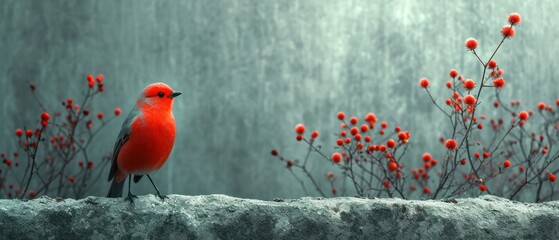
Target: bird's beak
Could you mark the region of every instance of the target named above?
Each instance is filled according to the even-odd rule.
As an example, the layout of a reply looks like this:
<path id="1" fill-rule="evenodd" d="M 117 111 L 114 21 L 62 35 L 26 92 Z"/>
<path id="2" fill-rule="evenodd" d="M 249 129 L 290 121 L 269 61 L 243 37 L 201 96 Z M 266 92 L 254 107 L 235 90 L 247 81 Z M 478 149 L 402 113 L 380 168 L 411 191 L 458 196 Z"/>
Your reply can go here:
<path id="1" fill-rule="evenodd" d="M 168 97 L 170 98 L 174 98 L 182 94 L 181 92 L 175 92 L 171 93 Z"/>

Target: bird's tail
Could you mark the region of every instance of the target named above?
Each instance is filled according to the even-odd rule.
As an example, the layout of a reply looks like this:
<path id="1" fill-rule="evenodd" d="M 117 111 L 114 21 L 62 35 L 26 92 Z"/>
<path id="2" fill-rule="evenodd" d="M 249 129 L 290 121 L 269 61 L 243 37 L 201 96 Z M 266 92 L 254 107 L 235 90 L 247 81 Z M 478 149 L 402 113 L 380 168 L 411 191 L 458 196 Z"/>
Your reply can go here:
<path id="1" fill-rule="evenodd" d="M 113 178 L 111 186 L 107 195 L 108 198 L 117 198 L 121 197 L 126 179 L 122 180 L 123 181 L 118 182 L 116 177 L 114 178 Z"/>

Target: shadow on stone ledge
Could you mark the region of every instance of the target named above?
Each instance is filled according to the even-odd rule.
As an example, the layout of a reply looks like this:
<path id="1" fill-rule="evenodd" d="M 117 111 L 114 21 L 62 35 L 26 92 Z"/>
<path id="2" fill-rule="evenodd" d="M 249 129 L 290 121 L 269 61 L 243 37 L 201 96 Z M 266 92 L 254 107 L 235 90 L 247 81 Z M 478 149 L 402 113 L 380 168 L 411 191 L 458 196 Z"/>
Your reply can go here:
<path id="1" fill-rule="evenodd" d="M 121 199 L 110 199 L 98 197 L 90 197 L 80 200 L 67 199 L 58 200 L 45 197 L 29 201 L 9 200 L 0 200 L 0 239 L 194 239 L 559 239 L 559 202 L 532 204 L 514 202 L 491 196 L 486 196 L 475 199 L 458 199 L 454 201 L 409 201 L 398 199 L 378 199 L 336 198 L 330 199 L 306 198 L 276 202 L 234 198 L 223 195 L 193 196 L 172 195 L 163 202 L 151 194 L 137 199 L 134 205 Z"/>

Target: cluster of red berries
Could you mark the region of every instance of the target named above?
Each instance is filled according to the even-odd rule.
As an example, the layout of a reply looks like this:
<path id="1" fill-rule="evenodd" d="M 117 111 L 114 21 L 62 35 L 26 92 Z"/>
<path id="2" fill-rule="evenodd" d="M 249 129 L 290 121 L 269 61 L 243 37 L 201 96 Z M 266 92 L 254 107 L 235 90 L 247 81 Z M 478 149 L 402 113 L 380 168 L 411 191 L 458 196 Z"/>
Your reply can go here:
<path id="1" fill-rule="evenodd" d="M 372 113 L 368 113 L 364 118 L 364 123 L 359 126 L 359 120 L 356 116 L 349 119 L 349 124 L 345 121 L 346 115 L 344 112 L 339 112 L 336 117 L 342 122 L 340 126 L 342 129 L 338 135 L 339 137 L 336 141 L 336 145 L 340 147 L 345 145 L 350 147 L 354 144 L 355 149 L 360 152 L 365 150 L 370 153 L 377 151 L 384 152 L 389 149 L 395 148 L 398 144 L 407 144 L 411 135 L 409 131 L 402 131 L 400 127 L 396 126 L 394 130 L 398 138 L 398 142 L 393 139 L 388 139 L 385 144 L 376 145 L 372 143 L 372 135 L 374 132 L 375 126 L 377 119 L 376 115 Z M 345 153 L 343 151 L 342 154 L 338 153 L 334 153 L 332 156 L 332 162 L 339 163 Z M 381 136 L 385 134 L 385 130 L 388 126 L 387 122 L 384 121 L 380 123 L 381 129 L 377 132 Z M 394 165 L 389 163 L 388 168 L 390 170 L 395 170 Z M 367 148 L 364 144 L 368 144 Z"/>
<path id="2" fill-rule="evenodd" d="M 40 122 L 41 127 L 34 130 L 30 129 L 15 129 L 15 135 L 19 138 L 18 143 L 34 161 L 38 154 L 37 149 L 42 139 L 42 135 L 49 135 L 51 144 L 44 153 L 44 163 L 37 164 L 40 166 L 46 165 L 53 166 L 55 158 L 62 155 L 52 152 L 62 151 L 75 154 L 68 154 L 70 159 L 63 159 L 65 164 L 69 163 L 80 149 L 78 149 L 88 145 L 77 145 L 74 139 L 78 139 L 81 141 L 90 141 L 93 135 L 91 133 L 87 134 L 79 133 L 77 127 L 79 122 L 84 121 L 86 129 L 92 129 L 93 125 L 93 118 L 85 118 L 90 115 L 90 110 L 86 108 L 81 109 L 73 98 L 69 98 L 61 103 L 67 112 L 61 123 L 57 123 L 58 117 L 62 115 L 61 111 L 53 114 L 54 118 L 47 112 L 43 112 L 40 116 Z M 100 92 L 104 92 L 104 76 L 100 75 L 94 76 L 90 74 L 86 78 L 88 85 L 88 89 L 92 89 L 97 88 L 95 92 L 88 91 L 82 104 L 88 105 L 93 96 Z M 9 158 L 4 154 L 2 154 L 2 164 L 8 167 L 19 167 L 19 161 L 17 161 L 18 152 L 16 151 L 13 158 Z M 88 160 L 87 162 L 79 161 L 78 166 L 87 170 L 92 169 L 94 165 L 93 161 Z M 103 127 L 106 123 L 106 116 L 101 112 L 96 114 L 97 119 L 103 121 Z M 70 183 L 74 183 L 80 175 L 70 175 L 65 177 Z M 68 131 L 60 131 L 46 132 L 49 125 L 56 126 L 56 130 L 65 129 Z M 29 88 L 34 95 L 37 87 L 34 83 L 30 83 Z M 114 108 L 114 115 L 118 116 L 122 114 L 121 108 Z M 4 176 L 0 180 L 0 190 L 8 178 Z M 37 196 L 35 191 L 28 192 L 30 198 Z M 20 197 L 26 193 L 16 191 L 15 196 Z M 37 172 L 42 170 L 35 169 L 31 172 Z M 9 192 L 9 195 L 14 196 L 14 193 Z M 2 169 L 0 169 L 0 174 L 2 173 Z"/>
<path id="3" fill-rule="evenodd" d="M 104 87 L 103 83 L 104 77 L 103 75 L 97 75 L 97 77 L 92 76 L 91 74 L 87 76 L 88 85 L 90 89 L 94 87 L 95 86 L 95 82 L 97 82 L 97 89 L 99 92 L 103 92 L 104 91 Z"/>
<path id="4" fill-rule="evenodd" d="M 519 175 L 529 173 L 531 169 L 523 163 L 513 163 L 514 153 L 500 151 L 517 143 L 517 140 L 511 141 L 506 137 L 516 124 L 522 128 L 535 112 L 518 109 L 521 101 L 511 101 L 512 108 L 501 107 L 513 115 L 511 130 L 501 131 L 505 121 L 501 118 L 490 121 L 496 135 L 494 142 L 486 145 L 483 135 L 479 136 L 470 132 L 475 131 L 483 132 L 486 116 L 477 114 L 476 109 L 481 102 L 480 98 L 483 88 L 495 87 L 497 93 L 506 86 L 505 72 L 493 58 L 503 42 L 514 37 L 516 27 L 521 21 L 520 15 L 514 12 L 508 16 L 508 24 L 501 29 L 502 41 L 486 63 L 475 53 L 479 43 L 475 38 L 469 38 L 464 42 L 466 49 L 472 52 L 483 66 L 483 76 L 479 82 L 459 75 L 457 69 L 451 69 L 448 73 L 451 79 L 446 81 L 446 87 L 451 90 L 450 95 L 445 102 L 450 108 L 451 112 L 438 105 L 430 92 L 431 81 L 426 78 L 419 79 L 419 87 L 424 89 L 438 108 L 448 116 L 453 127 L 452 137 L 448 140 L 441 136 L 440 141 L 446 150 L 442 163 L 448 163 L 465 166 L 471 160 L 471 167 L 480 170 L 461 173 L 466 183 L 482 192 L 488 191 L 488 182 L 498 174 L 518 168 L 514 173 L 510 174 L 509 181 Z M 371 171 L 372 179 L 377 179 L 389 196 L 393 193 L 400 192 L 403 185 L 397 179 L 403 178 L 402 171 L 403 167 L 400 161 L 401 157 L 394 156 L 400 147 L 408 143 L 410 138 L 410 133 L 402 130 L 399 126 L 394 127 L 394 132 L 387 130 L 389 124 L 383 121 L 377 124 L 377 117 L 372 113 L 367 114 L 363 120 L 356 117 L 346 118 L 345 112 L 338 112 L 337 117 L 341 122 L 341 130 L 337 133 L 336 146 L 338 150 L 330 155 L 321 154 L 323 158 L 336 164 L 343 170 L 346 177 L 357 178 L 348 173 L 354 165 L 348 163 L 353 163 L 362 168 L 362 163 L 370 163 L 383 172 L 377 175 Z M 431 194 L 429 183 L 430 174 L 440 162 L 429 153 L 423 153 L 422 158 L 422 167 L 411 169 L 412 179 L 416 181 L 409 186 L 409 191 L 422 190 L 423 194 Z M 530 156 L 539 154 L 544 155 L 553 149 L 551 144 L 546 145 L 543 134 L 537 142 L 534 132 L 531 139 L 538 144 L 529 151 Z M 538 113 L 556 117 L 555 108 L 550 104 L 541 102 L 537 104 Z M 295 130 L 299 141 L 304 140 L 305 128 L 304 124 L 297 124 Z M 330 171 L 325 177 L 331 184 L 331 193 L 336 196 L 337 190 L 333 184 L 335 177 Z M 554 173 L 544 169 L 535 169 L 540 173 L 545 173 L 549 182 L 557 181 Z M 452 188 L 451 184 L 436 187 L 432 197 L 436 198 L 441 189 Z M 314 131 L 310 136 L 312 141 L 304 141 L 311 145 L 318 136 L 318 131 Z M 287 167 L 296 166 L 304 169 L 304 165 L 297 165 L 291 160 L 287 160 Z M 502 103 L 498 96 L 492 105 L 496 108 L 500 108 Z M 444 180 L 448 171 L 438 171 L 439 176 Z M 555 120 L 554 128 L 559 131 L 559 124 Z M 452 178 L 447 183 L 454 182 L 454 175 L 447 175 Z M 277 151 L 272 149 L 272 155 L 277 156 Z M 491 193 L 496 194 L 497 189 L 492 189 Z M 471 148 L 480 148 L 477 152 Z M 355 186 L 359 195 L 359 187 Z M 375 188 L 369 183 L 369 188 Z M 474 152 L 471 159 L 470 152 Z M 556 103 L 559 107 L 559 98 Z M 487 171 L 492 172 L 487 176 Z"/>

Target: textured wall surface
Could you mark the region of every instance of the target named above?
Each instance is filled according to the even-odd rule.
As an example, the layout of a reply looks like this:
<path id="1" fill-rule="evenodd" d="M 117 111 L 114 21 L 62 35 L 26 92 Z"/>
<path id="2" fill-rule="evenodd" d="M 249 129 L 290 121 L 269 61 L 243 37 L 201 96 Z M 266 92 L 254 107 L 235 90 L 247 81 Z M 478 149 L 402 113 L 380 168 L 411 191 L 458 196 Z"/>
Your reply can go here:
<path id="1" fill-rule="evenodd" d="M 273 202 L 235 198 L 223 195 L 189 196 L 173 195 L 163 203 L 153 195 L 141 196 L 133 205 L 121 199 L 113 199 L 90 197 L 78 201 L 70 199 L 61 200 L 42 198 L 26 202 L 15 200 L 0 200 L 0 238 L 5 239 L 160 239 L 559 239 L 559 201 L 540 204 L 524 204 L 490 196 L 445 201 L 408 201 L 397 199 L 375 199 L 341 198 L 326 199 L 306 198 Z"/>
<path id="2" fill-rule="evenodd" d="M 478 79 L 481 69 L 475 58 L 462 47 L 466 38 L 475 37 L 481 42 L 477 52 L 487 58 L 500 39 L 500 30 L 510 12 L 519 12 L 524 19 L 512 41 L 507 41 L 496 59 L 506 71 L 507 87 L 503 94 L 505 101 L 518 98 L 531 108 L 539 101 L 552 102 L 559 94 L 554 82 L 558 51 L 553 40 L 559 38 L 559 31 L 552 31 L 559 5 L 556 1 L 408 1 L 326 0 L 264 1 L 260 0 L 158 1 L 28 1 L 2 0 L 0 4 L 0 108 L 2 127 L 0 131 L 0 150 L 15 148 L 15 142 L 10 140 L 14 130 L 36 118 L 39 106 L 28 98 L 27 82 L 35 82 L 40 88 L 39 95 L 50 109 L 55 109 L 61 100 L 78 95 L 84 88 L 86 73 L 103 73 L 106 77 L 106 92 L 94 111 L 108 111 L 117 106 L 128 112 L 141 89 L 151 82 L 162 81 L 185 93 L 175 101 L 175 115 L 179 124 L 176 148 L 167 164 L 154 176 L 163 192 L 187 194 L 223 193 L 235 196 L 265 199 L 302 196 L 303 192 L 287 171 L 269 156 L 269 149 L 277 148 L 291 157 L 301 156 L 306 148 L 294 142 L 293 125 L 303 121 L 310 129 L 321 129 L 324 143 L 333 143 L 333 130 L 339 125 L 334 114 L 340 110 L 361 117 L 368 112 L 375 112 L 381 119 L 396 122 L 413 133 L 412 148 L 408 156 L 412 160 L 425 151 L 441 154 L 437 141 L 444 120 L 417 86 L 418 79 L 425 76 L 432 79 L 434 94 L 442 93 L 449 69 L 456 68 L 465 76 Z M 123 117 L 102 133 L 93 151 L 110 151 Z M 137 193 L 151 193 L 148 181 L 142 181 Z M 94 194 L 103 195 L 109 183 L 102 183 Z M 317 174 L 324 174 L 324 166 L 317 166 L 312 170 Z M 493 101 L 490 94 L 480 101 Z"/>

